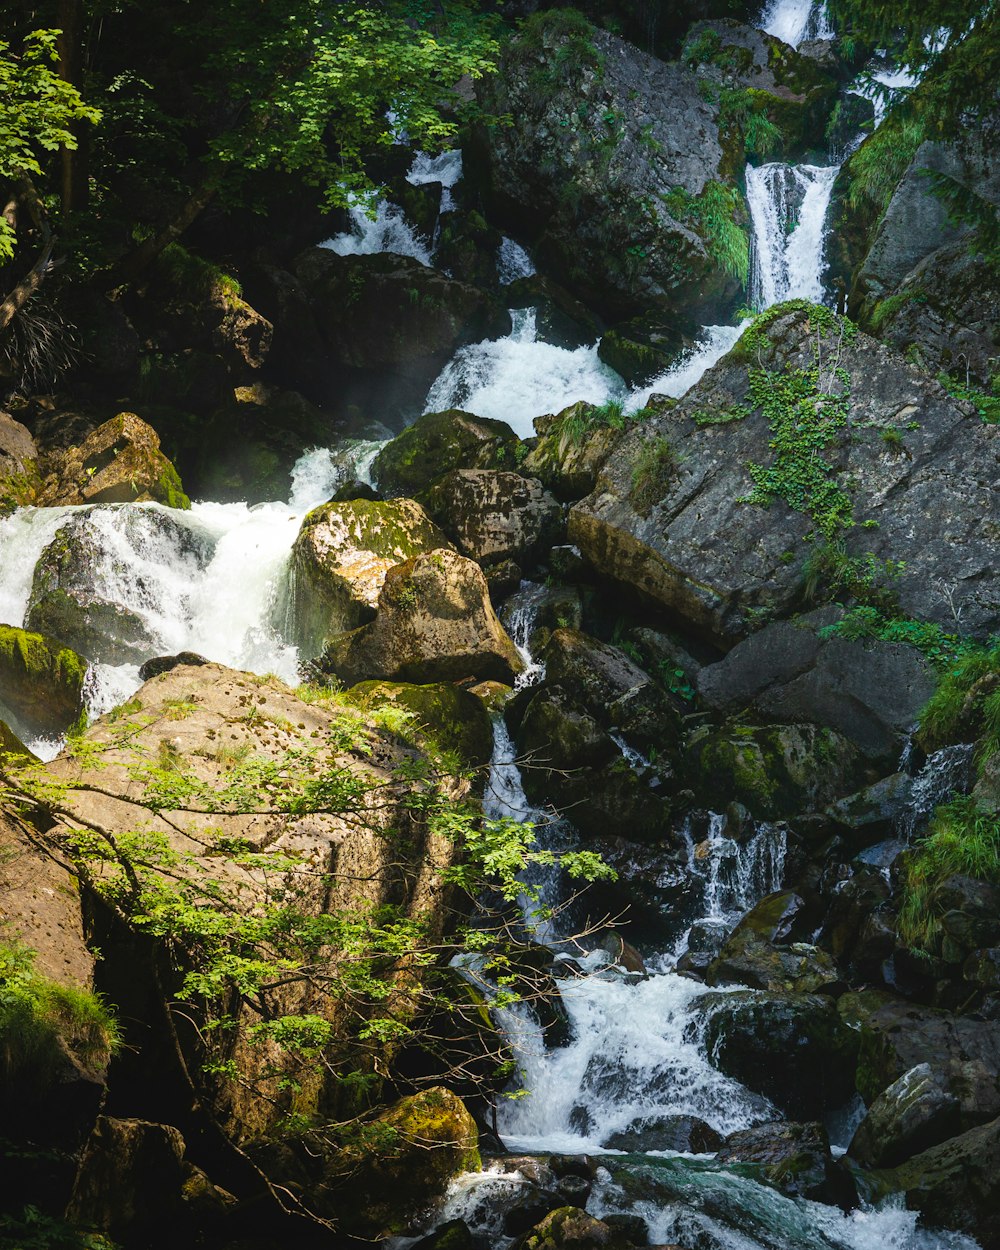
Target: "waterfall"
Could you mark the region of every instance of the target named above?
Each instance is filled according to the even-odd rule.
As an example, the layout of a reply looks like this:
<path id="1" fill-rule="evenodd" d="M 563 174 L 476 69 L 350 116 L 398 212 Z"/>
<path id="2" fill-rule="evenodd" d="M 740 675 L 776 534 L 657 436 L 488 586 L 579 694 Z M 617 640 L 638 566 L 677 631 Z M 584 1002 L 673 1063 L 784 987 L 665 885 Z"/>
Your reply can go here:
<path id="1" fill-rule="evenodd" d="M 443 213 L 455 210 L 453 188 L 463 175 L 463 158 L 460 150 L 446 150 L 434 157 L 422 152 L 417 153 L 407 175 L 407 181 L 413 185 L 440 184 L 442 189 L 439 211 Z"/>
<path id="2" fill-rule="evenodd" d="M 761 29 L 795 48 L 804 40 L 833 38 L 836 34 L 829 23 L 825 4 L 816 0 L 769 0 L 758 23 Z"/>
<path id="3" fill-rule="evenodd" d="M 384 199 L 379 199 L 370 211 L 368 201 L 353 198 L 348 210 L 352 221 L 351 230 L 338 234 L 319 245 L 342 256 L 374 254 L 388 252 L 410 257 L 427 266 L 431 265 L 431 245 L 407 221 L 401 208 Z"/>
<path id="4" fill-rule="evenodd" d="M 800 298 L 820 303 L 824 294 L 823 282 L 826 229 L 825 222 L 838 166 L 821 167 L 808 165 L 790 166 L 780 163 L 772 163 L 760 167 L 746 166 L 747 197 L 753 229 L 751 248 L 749 296 L 752 307 L 761 310 L 788 299 Z"/>
<path id="5" fill-rule="evenodd" d="M 531 276 L 536 273 L 536 269 L 526 249 L 509 237 L 503 237 L 498 253 L 498 277 L 501 285 L 508 285 L 519 279 Z"/>
<path id="6" fill-rule="evenodd" d="M 689 849 L 688 863 L 689 871 L 704 882 L 704 889 L 701 920 L 714 924 L 731 926 L 761 898 L 780 888 L 783 877 L 787 835 L 782 827 L 762 822 L 751 838 L 741 842 L 724 835 L 725 815 L 710 813 L 707 839 L 697 847 L 693 844 L 689 823 L 681 830 Z"/>

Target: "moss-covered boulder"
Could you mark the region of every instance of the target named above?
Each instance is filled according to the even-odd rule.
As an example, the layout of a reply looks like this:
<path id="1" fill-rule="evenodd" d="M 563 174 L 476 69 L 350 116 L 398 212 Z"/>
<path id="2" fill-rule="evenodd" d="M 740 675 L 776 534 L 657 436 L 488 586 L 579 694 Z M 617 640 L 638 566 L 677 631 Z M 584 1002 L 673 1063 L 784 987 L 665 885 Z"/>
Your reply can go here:
<path id="1" fill-rule="evenodd" d="M 27 759 L 35 759 L 34 755 L 28 749 L 17 735 L 6 722 L 0 719 L 0 756 L 9 755 Z"/>
<path id="2" fill-rule="evenodd" d="M 856 1033 L 843 1022 L 832 999 L 818 995 L 740 992 L 703 996 L 697 1004 L 709 1014 L 705 1034 L 709 1059 L 715 1067 L 771 1100 L 789 1116 L 811 1119 L 843 1105 L 852 1096 L 859 1041 Z"/>
<path id="3" fill-rule="evenodd" d="M 366 708 L 386 703 L 395 704 L 413 714 L 416 726 L 443 751 L 455 753 L 467 767 L 479 768 L 488 763 L 492 755 L 493 731 L 489 713 L 483 700 L 466 690 L 445 682 L 421 685 L 382 681 L 369 681 L 357 684 L 345 693 L 345 698 Z"/>
<path id="4" fill-rule="evenodd" d="M 865 778 L 860 751 L 837 731 L 810 725 L 745 726 L 736 724 L 720 730 L 702 729 L 693 734 L 685 757 L 693 788 L 709 806 L 716 807 L 736 800 L 761 819 L 780 819 L 822 808 L 844 794 L 852 793 Z"/>
<path id="5" fill-rule="evenodd" d="M 60 734 L 79 723 L 83 714 L 83 688 L 88 662 L 74 651 L 50 637 L 10 626 L 0 626 L 0 702 L 8 708 L 20 727 L 30 734 Z"/>
<path id="6" fill-rule="evenodd" d="M 161 450 L 159 437 L 153 428 L 134 413 L 122 412 L 93 430 L 78 447 L 72 447 L 48 463 L 48 475 L 39 493 L 39 502 L 48 505 L 155 501 L 174 508 L 186 509 L 191 505 L 174 466 Z"/>
<path id="7" fill-rule="evenodd" d="M 852 1138 L 849 1151 L 851 1157 L 865 1167 L 893 1167 L 912 1156 L 961 1132 L 960 1104 L 957 1097 L 945 1087 L 940 1075 L 926 1062 L 908 1070 L 874 1100 Z"/>
<path id="8" fill-rule="evenodd" d="M 450 550 L 441 549 L 422 554 L 389 570 L 380 593 L 375 621 L 334 640 L 322 657 L 319 667 L 352 684 L 372 678 L 421 683 L 475 678 L 510 683 L 525 665 L 493 610 L 485 578 L 476 564 Z"/>
<path id="9" fill-rule="evenodd" d="M 574 1206 L 564 1206 L 552 1211 L 531 1229 L 514 1242 L 512 1250 L 591 1250 L 625 1250 L 631 1243 L 629 1238 L 601 1220 Z"/>
<path id="10" fill-rule="evenodd" d="M 524 562 L 558 539 L 562 513 L 559 505 L 538 480 L 512 472 L 484 469 L 457 469 L 439 478 L 421 497 L 425 507 L 465 555 L 485 565 L 493 565 L 508 560 Z"/>
<path id="11" fill-rule="evenodd" d="M 842 979 L 833 960 L 827 952 L 809 943 L 794 940 L 797 916 L 803 911 L 803 900 L 790 891 L 779 891 L 764 898 L 739 922 L 706 972 L 706 982 L 711 985 L 738 983 L 762 990 L 807 992 L 828 991 Z"/>
<path id="12" fill-rule="evenodd" d="M 519 443 L 518 437 L 506 423 L 452 409 L 444 412 L 424 414 L 381 450 L 373 463 L 372 474 L 383 493 L 390 495 L 416 495 L 427 487 L 439 476 L 453 469 L 492 469 L 513 467 L 515 450 Z"/>
<path id="13" fill-rule="evenodd" d="M 838 1204 L 846 1208 L 856 1205 L 857 1197 L 849 1173 L 840 1163 L 833 1160 L 826 1128 L 820 1123 L 791 1123 L 779 1122 L 760 1125 L 731 1134 L 716 1155 L 717 1163 L 736 1163 L 756 1165 L 762 1180 L 791 1197 Z"/>
<path id="14" fill-rule="evenodd" d="M 358 1237 L 375 1238 L 406 1232 L 417 1214 L 436 1203 L 455 1174 L 480 1169 L 477 1125 L 460 1099 L 445 1087 L 435 1087 L 403 1099 L 360 1129 L 358 1144 L 347 1147 L 332 1163 L 332 1175 L 325 1180 L 319 1208 L 330 1207 L 342 1233 Z"/>
<path id="15" fill-rule="evenodd" d="M 327 639 L 372 621 L 387 571 L 422 552 L 449 547 L 448 539 L 414 500 L 373 501 L 358 499 L 323 505 L 306 515 L 292 551 L 293 616 L 295 633 L 304 649 L 312 655 L 321 650 Z"/>
<path id="16" fill-rule="evenodd" d="M 560 500 L 574 502 L 594 490 L 598 473 L 622 435 L 622 430 L 602 419 L 600 409 L 581 400 L 558 414 L 537 417 L 534 424 L 538 439 L 521 466 L 523 472 L 537 478 Z"/>
<path id="17" fill-rule="evenodd" d="M 30 431 L 6 412 L 0 411 L 0 515 L 13 508 L 34 503 L 38 485 L 38 473 L 37 468 L 38 452 Z"/>

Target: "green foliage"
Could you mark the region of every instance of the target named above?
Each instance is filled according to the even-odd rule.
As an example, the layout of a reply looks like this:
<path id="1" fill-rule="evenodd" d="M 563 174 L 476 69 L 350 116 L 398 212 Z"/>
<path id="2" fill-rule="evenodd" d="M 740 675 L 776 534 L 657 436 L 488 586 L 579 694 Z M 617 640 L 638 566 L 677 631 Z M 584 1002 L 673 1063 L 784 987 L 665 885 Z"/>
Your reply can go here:
<path id="1" fill-rule="evenodd" d="M 581 445 L 588 436 L 597 429 L 606 428 L 621 431 L 627 428 L 628 420 L 625 415 L 623 401 L 610 399 L 600 406 L 592 406 L 582 403 L 574 405 L 562 415 L 558 428 L 561 447 Z"/>
<path id="2" fill-rule="evenodd" d="M 771 345 L 766 331 L 776 321 L 792 313 L 807 313 L 807 330 L 824 339 L 836 339 L 848 344 L 856 339 L 858 331 L 857 326 L 847 318 L 838 315 L 828 308 L 803 299 L 794 299 L 777 304 L 755 315 L 751 325 L 745 329 L 733 350 L 745 358 L 753 358 L 761 351 L 768 349 Z"/>
<path id="3" fill-rule="evenodd" d="M 641 516 L 648 516 L 652 510 L 663 498 L 677 475 L 677 459 L 675 451 L 667 439 L 659 437 L 646 440 L 641 447 L 632 471 L 632 487 L 630 500 L 633 507 Z"/>
<path id="4" fill-rule="evenodd" d="M 981 766 L 1000 749 L 1000 641 L 994 640 L 985 646 L 967 645 L 960 650 L 955 661 L 945 672 L 937 689 L 921 713 L 918 740 L 924 749 L 930 751 L 952 742 L 977 740 L 977 761 Z"/>
<path id="5" fill-rule="evenodd" d="M 38 973 L 34 967 L 35 953 L 19 943 L 1 942 L 0 948 L 0 1066 L 8 1079 L 44 1081 L 57 1071 L 62 1059 L 61 1042 L 67 1044 L 85 1067 L 100 1067 L 119 1044 L 119 1031 L 113 1015 L 98 995 L 75 987 L 58 983 Z"/>
<path id="6" fill-rule="evenodd" d="M 888 614 L 875 606 L 859 604 L 851 609 L 841 620 L 820 630 L 821 637 L 840 636 L 854 641 L 873 639 L 910 645 L 921 652 L 939 669 L 944 670 L 956 663 L 962 655 L 975 645 L 959 635 L 946 632 L 939 625 L 902 616 Z"/>
<path id="7" fill-rule="evenodd" d="M 742 133 L 745 151 L 749 155 L 764 158 L 778 150 L 783 142 L 783 136 L 779 126 L 772 121 L 767 112 L 769 101 L 768 93 L 748 88 L 723 88 L 719 95 L 719 124 L 726 128 L 734 128 Z"/>
<path id="8" fill-rule="evenodd" d="M 872 331 L 877 333 L 884 327 L 886 323 L 892 320 L 901 309 L 914 300 L 926 303 L 926 297 L 918 288 L 914 287 L 887 297 L 877 302 L 870 318 L 870 326 Z"/>
<path id="9" fill-rule="evenodd" d="M 44 156 L 63 147 L 75 149 L 78 143 L 73 127 L 80 122 L 98 123 L 101 112 L 84 103 L 79 91 L 50 68 L 58 62 L 55 30 L 35 30 L 25 37 L 19 52 L 15 53 L 10 42 L 0 40 L 0 181 L 14 182 L 23 177 L 42 177 Z M 13 258 L 16 246 L 16 233 L 4 214 L 0 214 L 0 265 Z"/>
<path id="10" fill-rule="evenodd" d="M 80 1229 L 31 1205 L 23 1208 L 19 1216 L 8 1214 L 0 1216 L 0 1250 L 116 1250 L 115 1244 L 101 1234 Z"/>
<path id="11" fill-rule="evenodd" d="M 938 380 L 950 395 L 974 405 L 984 423 L 993 425 L 1000 424 L 1000 374 L 993 375 L 989 392 L 958 381 L 945 373 L 938 374 Z"/>
<path id="12" fill-rule="evenodd" d="M 938 807 L 926 836 L 918 842 L 906 865 L 898 924 L 899 936 L 909 947 L 932 954 L 938 954 L 943 910 L 940 901 L 941 886 L 952 876 L 961 875 L 1000 886 L 1000 815 L 978 806 L 972 796 L 964 796 Z"/>
<path id="13" fill-rule="evenodd" d="M 749 267 L 749 242 L 746 230 L 738 223 L 746 218 L 746 210 L 743 198 L 737 187 L 730 188 L 717 181 L 708 181 L 699 196 L 694 197 L 680 187 L 673 188 L 664 199 L 665 206 L 676 219 L 690 226 L 704 239 L 708 251 L 719 267 L 746 285 Z"/>
<path id="14" fill-rule="evenodd" d="M 891 585 L 905 570 L 904 562 L 881 560 L 869 552 L 861 555 L 850 555 L 842 541 L 822 543 L 810 553 L 803 565 L 803 591 L 807 601 L 850 599 L 890 615 L 897 609 L 896 598 Z"/>
<path id="15" fill-rule="evenodd" d="M 847 168 L 850 177 L 847 203 L 855 210 L 868 209 L 879 215 L 885 210 L 894 191 L 926 135 L 924 123 L 913 116 L 891 114 L 862 145 L 850 159 Z"/>

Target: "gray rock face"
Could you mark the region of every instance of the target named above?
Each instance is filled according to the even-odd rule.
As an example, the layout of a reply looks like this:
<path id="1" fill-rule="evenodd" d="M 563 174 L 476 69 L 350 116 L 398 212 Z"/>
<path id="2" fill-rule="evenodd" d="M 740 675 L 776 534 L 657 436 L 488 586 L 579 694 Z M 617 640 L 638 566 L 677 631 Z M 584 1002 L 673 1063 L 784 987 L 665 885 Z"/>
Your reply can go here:
<path id="1" fill-rule="evenodd" d="M 911 1068 L 880 1094 L 868 1110 L 850 1145 L 850 1155 L 866 1167 L 895 1166 L 916 1153 L 949 1138 L 960 1131 L 960 1105 L 956 1096 L 943 1088 L 939 1077 L 928 1062 Z"/>
<path id="2" fill-rule="evenodd" d="M 561 519 L 561 508 L 537 479 L 523 477 L 516 473 L 482 469 L 464 469 L 451 472 L 437 481 L 423 498 L 425 506 L 465 555 L 482 563 L 492 564 L 506 559 L 523 560 L 535 553 L 547 537 L 551 543 Z"/>
<path id="3" fill-rule="evenodd" d="M 731 1134 L 715 1157 L 718 1163 L 750 1163 L 760 1166 L 763 1178 L 789 1196 L 842 1205 L 847 1208 L 856 1204 L 854 1187 L 846 1171 L 832 1159 L 827 1132 L 823 1125 L 817 1122 L 793 1124 L 779 1122 L 760 1125 Z"/>
<path id="4" fill-rule="evenodd" d="M 987 634 L 1000 626 L 1000 493 L 995 489 L 1000 463 L 1000 429 L 983 425 L 970 406 L 951 399 L 940 385 L 867 336 L 824 335 L 805 310 L 780 310 L 771 314 L 765 338 L 750 355 L 738 344 L 672 411 L 650 417 L 625 434 L 604 467 L 594 492 L 570 510 L 569 537 L 604 577 L 632 587 L 720 644 L 731 645 L 760 627 L 760 617 L 789 615 L 803 599 L 804 565 L 818 540 L 814 519 L 777 498 L 766 507 L 746 502 L 755 485 L 747 464 L 773 464 L 772 431 L 759 408 L 744 415 L 749 392 L 749 369 L 763 366 L 775 372 L 813 368 L 817 341 L 825 368 L 842 370 L 850 388 L 848 423 L 835 431 L 823 454 L 830 476 L 850 498 L 854 525 L 837 533 L 847 555 L 881 570 L 904 613 L 976 634 Z M 829 372 L 822 387 L 842 384 Z"/>
<path id="5" fill-rule="evenodd" d="M 906 733 L 911 730 L 936 685 L 932 668 L 919 652 L 908 646 L 877 641 L 851 641 L 836 636 L 824 638 L 816 632 L 824 617 L 816 614 L 801 621 L 772 623 L 733 648 L 721 662 L 700 670 L 697 687 L 704 703 L 713 710 L 729 714 L 746 710 L 775 721 L 808 723 L 836 729 L 861 749 L 868 759 L 890 761 L 897 759 Z"/>
<path id="6" fill-rule="evenodd" d="M 481 93 L 487 109 L 518 118 L 518 125 L 490 127 L 485 142 L 487 195 L 501 214 L 541 238 L 537 249 L 562 282 L 586 298 L 598 295 L 626 310 L 656 304 L 697 320 L 733 300 L 738 283 L 719 269 L 696 231 L 671 214 L 660 198 L 679 188 L 683 196 L 698 197 L 710 181 L 719 179 L 723 156 L 718 127 L 718 108 L 699 94 L 697 74 L 685 66 L 660 62 L 602 30 L 587 36 L 562 34 L 554 24 L 537 43 L 515 42 L 504 55 L 500 77 L 486 81 Z"/>

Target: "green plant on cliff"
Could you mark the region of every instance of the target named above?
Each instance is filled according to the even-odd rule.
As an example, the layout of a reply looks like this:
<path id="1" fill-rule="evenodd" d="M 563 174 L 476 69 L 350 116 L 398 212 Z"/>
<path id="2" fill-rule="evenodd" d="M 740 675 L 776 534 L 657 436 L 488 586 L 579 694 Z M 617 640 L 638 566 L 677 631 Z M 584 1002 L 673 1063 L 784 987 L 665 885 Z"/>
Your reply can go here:
<path id="1" fill-rule="evenodd" d="M 749 243 L 746 231 L 739 222 L 746 219 L 746 207 L 738 187 L 730 188 L 717 181 L 708 181 L 699 196 L 693 196 L 681 187 L 674 187 L 664 198 L 664 203 L 669 212 L 679 221 L 692 227 L 704 240 L 708 251 L 719 267 L 746 285 L 749 267 Z"/>
<path id="2" fill-rule="evenodd" d="M 921 713 L 918 740 L 924 749 L 930 751 L 956 741 L 977 741 L 977 761 L 980 767 L 1000 750 L 1000 640 L 995 639 L 988 645 L 967 644 L 944 674 L 935 692 Z"/>
<path id="3" fill-rule="evenodd" d="M 663 499 L 677 475 L 677 455 L 667 438 L 660 437 L 644 441 L 640 449 L 632 470 L 632 487 L 630 499 L 634 509 L 642 516 L 648 516 L 656 505 Z"/>
<path id="4" fill-rule="evenodd" d="M 848 195 L 848 202 L 853 209 L 868 208 L 878 214 L 884 212 L 894 191 L 926 135 L 924 122 L 911 116 L 893 114 L 868 138 L 851 158 L 847 167 L 850 177 Z"/>
<path id="5" fill-rule="evenodd" d="M 941 372 L 937 379 L 953 397 L 963 400 L 974 405 L 984 423 L 993 425 L 1000 424 L 1000 372 L 992 376 L 989 391 L 970 385 L 968 379 L 960 380 Z"/>
<path id="6" fill-rule="evenodd" d="M 920 840 L 906 862 L 898 924 L 899 937 L 910 947 L 931 954 L 939 953 L 943 907 L 940 900 L 942 887 L 953 876 L 964 876 L 1000 886 L 1000 815 L 978 805 L 972 797 L 964 796 L 938 807 L 925 837 Z"/>

